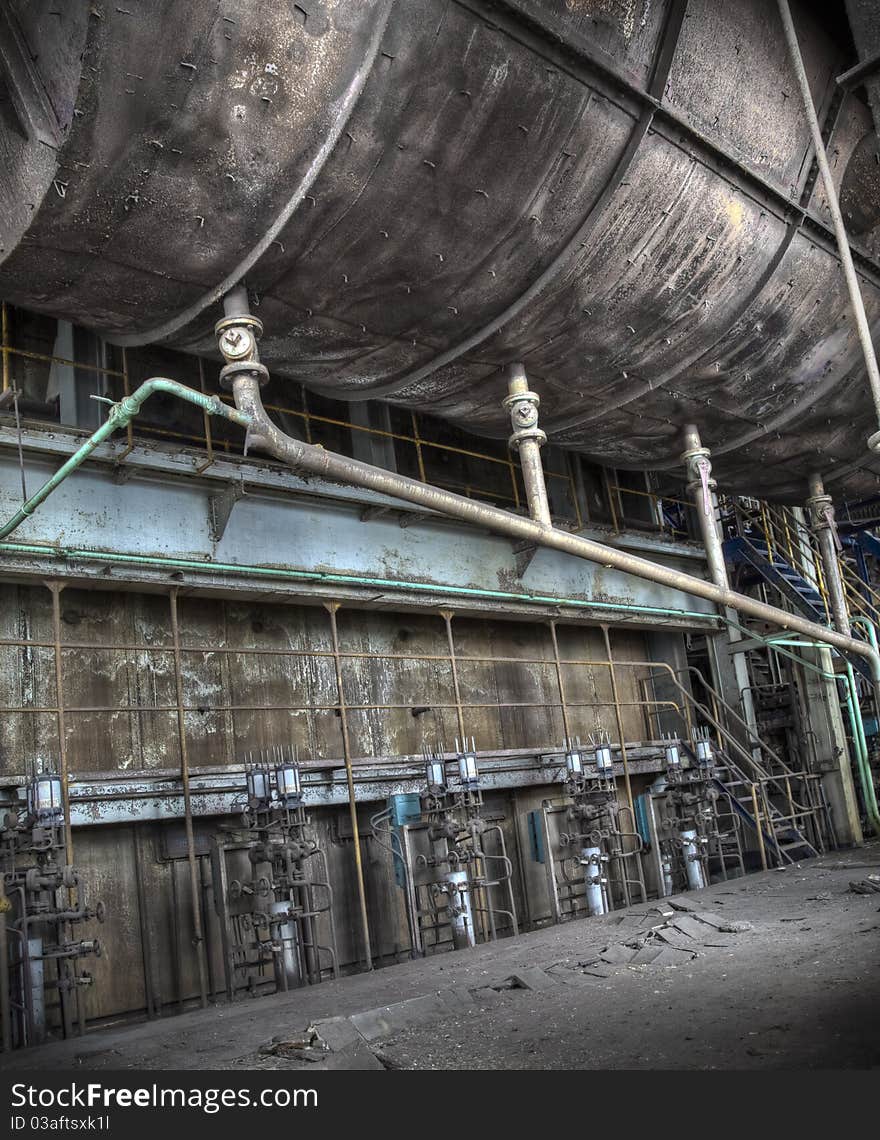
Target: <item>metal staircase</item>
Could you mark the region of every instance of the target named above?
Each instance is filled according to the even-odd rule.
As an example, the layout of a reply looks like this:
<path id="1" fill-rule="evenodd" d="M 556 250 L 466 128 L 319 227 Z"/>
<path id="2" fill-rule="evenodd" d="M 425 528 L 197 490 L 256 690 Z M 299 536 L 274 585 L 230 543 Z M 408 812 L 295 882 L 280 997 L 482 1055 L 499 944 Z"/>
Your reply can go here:
<path id="1" fill-rule="evenodd" d="M 754 535 L 744 535 L 740 534 L 725 541 L 724 546 L 725 557 L 731 565 L 746 571 L 746 577 L 741 585 L 746 586 L 757 581 L 763 581 L 775 589 L 785 597 L 796 612 L 819 624 L 830 624 L 828 612 L 822 595 L 815 585 L 777 551 L 770 548 L 765 540 Z M 856 671 L 864 678 L 871 680 L 870 667 L 865 659 L 857 654 L 847 654 L 847 659 Z"/>
<path id="2" fill-rule="evenodd" d="M 765 813 L 760 822 L 755 818 L 751 789 L 753 783 L 743 769 L 736 764 L 727 753 L 722 751 L 719 755 L 716 777 L 713 782 L 717 790 L 727 798 L 734 813 L 753 831 L 757 834 L 759 830 L 765 850 L 774 854 L 779 865 L 791 864 L 801 859 L 814 857 L 820 854 L 820 850 L 804 835 L 801 828 L 810 811 L 795 812 L 794 818 L 787 816 L 768 797 L 764 797 Z"/>
<path id="3" fill-rule="evenodd" d="M 802 767 L 794 768 L 748 725 L 744 719 L 710 684 L 698 669 L 689 665 L 686 671 L 705 695 L 706 703 L 700 700 L 670 671 L 663 670 L 664 685 L 673 687 L 682 703 L 680 715 L 685 729 L 680 738 L 681 751 L 696 763 L 695 752 L 689 743 L 695 724 L 707 727 L 712 734 L 716 768 L 714 786 L 729 808 L 729 814 L 757 835 L 764 866 L 782 866 L 823 853 L 835 844 L 833 826 L 819 776 Z M 722 877 L 727 878 L 727 862 L 735 864 L 736 854 L 732 847 L 725 851 L 725 835 L 719 829 L 717 853 Z M 740 861 L 742 857 L 741 844 L 737 841 Z"/>

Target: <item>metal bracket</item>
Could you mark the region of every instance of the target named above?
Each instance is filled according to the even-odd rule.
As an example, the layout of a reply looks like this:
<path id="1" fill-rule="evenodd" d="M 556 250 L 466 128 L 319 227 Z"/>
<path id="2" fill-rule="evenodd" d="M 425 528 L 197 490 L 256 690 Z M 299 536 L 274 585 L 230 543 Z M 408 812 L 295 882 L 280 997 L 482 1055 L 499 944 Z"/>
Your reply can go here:
<path id="1" fill-rule="evenodd" d="M 360 514 L 360 522 L 368 522 L 383 517 L 391 513 L 394 508 L 386 506 L 372 506 L 364 509 Z"/>
<path id="2" fill-rule="evenodd" d="M 57 150 L 63 139 L 61 126 L 31 59 L 26 42 L 16 19 L 6 4 L 0 6 L 0 76 L 5 82 L 15 114 L 25 138 L 36 140 Z"/>
<path id="3" fill-rule="evenodd" d="M 513 546 L 513 550 L 515 558 L 516 573 L 519 578 L 523 577 L 534 558 L 538 548 L 537 545 L 529 543 L 518 543 Z"/>
<path id="4" fill-rule="evenodd" d="M 428 512 L 402 512 L 398 521 L 400 527 L 404 529 L 411 525 L 415 525 L 432 517 Z"/>
<path id="5" fill-rule="evenodd" d="M 210 495 L 208 501 L 209 522 L 213 541 L 218 542 L 222 539 L 228 524 L 234 506 L 246 493 L 243 481 L 229 481 L 220 492 Z"/>

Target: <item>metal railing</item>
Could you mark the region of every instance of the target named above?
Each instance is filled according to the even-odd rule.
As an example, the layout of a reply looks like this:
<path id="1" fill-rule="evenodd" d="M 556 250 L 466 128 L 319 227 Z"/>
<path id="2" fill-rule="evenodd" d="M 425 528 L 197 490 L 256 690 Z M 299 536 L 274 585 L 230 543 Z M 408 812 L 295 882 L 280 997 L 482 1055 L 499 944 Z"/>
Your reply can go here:
<path id="1" fill-rule="evenodd" d="M 810 527 L 790 507 L 754 500 L 726 500 L 721 513 L 734 519 L 737 531 L 747 537 L 757 535 L 766 543 L 771 561 L 774 556 L 786 561 L 821 598 L 827 624 L 831 624 L 831 604 L 818 544 Z M 837 555 L 845 599 L 851 618 L 864 618 L 876 626 L 880 617 L 880 592 L 860 575 L 845 554 L 845 549 Z M 857 624 L 854 629 L 854 636 L 862 636 Z"/>
<path id="2" fill-rule="evenodd" d="M 689 713 L 681 718 L 686 740 L 692 737 L 695 722 L 712 730 L 718 751 L 733 770 L 737 783 L 741 782 L 747 798 L 755 802 L 755 819 L 762 817 L 770 824 L 774 837 L 778 827 L 788 825 L 809 830 L 813 846 L 822 851 L 834 839 L 821 786 L 821 775 L 802 768 L 793 768 L 757 734 L 735 708 L 716 691 L 697 668 L 689 666 L 679 671 L 664 663 L 662 670 L 666 682 L 672 684 Z M 708 706 L 695 698 L 679 678 L 683 672 L 695 678 L 709 698 Z M 643 690 L 655 686 L 656 678 L 653 673 L 642 681 Z M 777 844 L 777 853 L 780 864 L 785 860 Z M 761 842 L 762 859 L 766 855 Z"/>
<path id="3" fill-rule="evenodd" d="M 328 432 L 343 432 L 392 444 L 396 459 L 418 480 L 518 510 L 524 509 L 524 492 L 518 458 L 501 442 L 493 449 L 481 441 L 469 446 L 463 433 L 461 442 L 433 438 L 428 426 L 439 422 L 412 412 L 395 413 L 408 427 L 394 430 L 354 422 L 345 415 L 345 402 L 321 399 L 321 405 L 338 405 L 340 414 L 313 409 L 306 388 L 292 382 L 272 383 L 265 406 L 270 413 L 298 420 L 307 443 L 327 443 Z M 0 363 L 2 367 L 2 392 L 16 392 L 15 360 L 48 365 L 62 365 L 102 376 L 112 397 L 130 396 L 134 376 L 144 370 L 138 367 L 138 350 L 109 348 L 111 363 L 104 365 L 33 350 L 15 342 L 13 309 L 3 301 L 0 305 Z M 176 430 L 164 424 L 142 421 L 126 426 L 126 447 L 114 458 L 117 465 L 123 464 L 139 438 L 167 440 L 201 449 L 206 455 L 195 471 L 200 474 L 210 468 L 220 453 L 225 457 L 241 454 L 241 441 L 219 436 L 208 415 L 204 415 L 197 430 Z M 571 461 L 561 471 L 548 465 L 545 470 L 552 500 L 564 502 L 565 509 L 560 517 L 580 529 L 586 522 Z M 438 461 L 449 456 L 475 465 L 471 480 L 451 480 Z M 209 392 L 204 361 L 198 357 L 193 365 L 198 371 L 198 386 L 202 392 Z M 344 452 L 354 448 L 334 436 L 333 447 Z M 455 430 L 442 423 L 443 435 L 457 435 Z M 217 393 L 227 403 L 233 402 L 226 393 Z M 554 485 L 561 491 L 554 496 Z"/>

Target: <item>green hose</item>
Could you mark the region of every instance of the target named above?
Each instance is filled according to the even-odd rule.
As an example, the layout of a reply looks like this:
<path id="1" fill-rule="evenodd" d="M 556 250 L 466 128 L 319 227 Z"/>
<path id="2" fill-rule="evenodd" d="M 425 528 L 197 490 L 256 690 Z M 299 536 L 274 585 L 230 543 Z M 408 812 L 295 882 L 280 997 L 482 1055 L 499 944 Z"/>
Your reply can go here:
<path id="1" fill-rule="evenodd" d="M 46 498 L 104 442 L 115 432 L 124 428 L 138 415 L 144 402 L 156 392 L 164 392 L 196 405 L 208 414 L 220 416 L 245 428 L 250 427 L 250 418 L 236 409 L 223 403 L 218 397 L 198 392 L 171 379 L 156 377 L 147 380 L 130 395 L 112 405 L 107 419 L 35 494 L 30 497 L 8 521 L 0 527 L 0 539 L 5 538 L 27 519 Z"/>

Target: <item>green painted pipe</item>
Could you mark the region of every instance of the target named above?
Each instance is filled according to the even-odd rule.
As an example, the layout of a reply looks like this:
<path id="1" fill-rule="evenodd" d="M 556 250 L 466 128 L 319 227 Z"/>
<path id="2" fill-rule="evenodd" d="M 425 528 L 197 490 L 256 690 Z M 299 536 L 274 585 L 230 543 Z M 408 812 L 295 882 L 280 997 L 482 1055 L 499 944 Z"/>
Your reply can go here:
<path id="1" fill-rule="evenodd" d="M 627 603 L 598 602 L 582 599 L 500 591 L 460 586 L 333 573 L 183 559 L 42 546 L 37 544 L 0 543 L 0 553 L 72 558 L 109 564 L 155 566 L 171 570 L 185 570 L 202 573 L 226 573 L 287 580 L 392 589 L 485 599 L 521 602 L 625 613 L 632 613 L 716 622 L 717 614 Z"/>
<path id="2" fill-rule="evenodd" d="M 196 405 L 209 414 L 219 416 L 247 429 L 250 425 L 250 417 L 223 402 L 216 396 L 204 394 L 170 379 L 155 377 L 144 382 L 130 395 L 111 405 L 108 418 L 35 494 L 31 496 L 7 522 L 0 527 L 0 539 L 5 538 L 27 519 L 46 498 L 103 443 L 115 432 L 124 428 L 137 416 L 146 400 L 157 392 L 166 393 Z"/>
<path id="3" fill-rule="evenodd" d="M 856 769 L 858 773 L 867 815 L 875 835 L 880 836 L 880 814 L 869 763 L 867 742 L 854 671 L 851 663 L 844 658 L 847 686 L 846 705 L 851 727 L 855 756 Z M 827 679 L 836 681 L 840 679 L 840 674 L 827 671 L 791 652 L 786 647 L 799 647 L 821 649 L 829 649 L 825 644 L 781 637 L 764 638 L 728 619 L 728 623 L 755 640 L 759 641 L 805 668 Z M 853 622 L 866 626 L 869 640 L 876 650 L 878 644 L 875 630 L 871 622 L 864 618 L 853 618 Z"/>
<path id="4" fill-rule="evenodd" d="M 868 639 L 876 651 L 878 648 L 878 640 L 876 630 L 874 624 L 868 618 L 861 616 L 851 617 L 851 624 L 863 626 L 867 630 Z"/>
<path id="5" fill-rule="evenodd" d="M 851 664 L 847 661 L 846 665 L 848 686 L 852 697 L 852 707 L 855 711 L 855 724 L 858 735 L 858 765 L 866 811 L 875 834 L 880 836 L 880 817 L 869 759 L 867 741 L 860 709 L 854 672 Z"/>
<path id="6" fill-rule="evenodd" d="M 856 769 L 858 773 L 867 815 L 875 835 L 880 836 L 880 814 L 869 763 L 867 740 L 859 701 L 854 669 L 849 661 L 844 661 L 846 685 L 847 691 L 845 701 L 851 728 L 855 757 Z M 785 653 L 803 667 L 810 669 L 824 678 L 835 681 L 840 679 L 840 674 L 823 670 L 795 655 Z M 805 642 L 796 640 L 780 642 L 781 645 L 800 646 L 819 649 L 828 647 L 818 643 Z M 771 646 L 775 647 L 776 643 L 771 641 Z"/>

